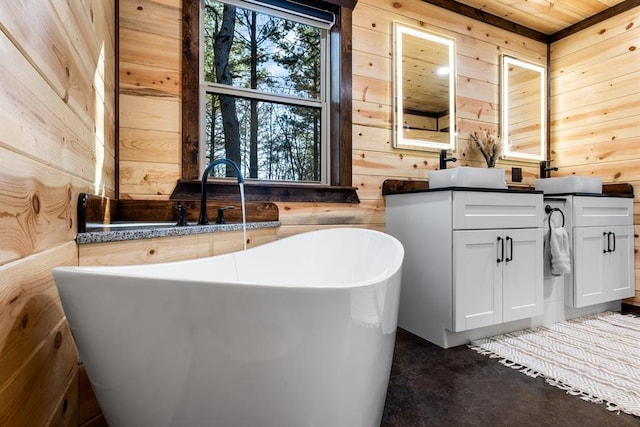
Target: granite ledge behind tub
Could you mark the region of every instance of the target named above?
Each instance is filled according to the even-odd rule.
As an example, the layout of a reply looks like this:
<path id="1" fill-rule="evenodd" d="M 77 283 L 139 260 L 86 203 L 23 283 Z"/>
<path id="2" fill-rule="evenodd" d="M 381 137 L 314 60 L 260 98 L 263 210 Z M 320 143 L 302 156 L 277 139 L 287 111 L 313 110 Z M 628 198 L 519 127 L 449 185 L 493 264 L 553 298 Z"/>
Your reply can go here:
<path id="1" fill-rule="evenodd" d="M 180 236 L 223 232 L 242 231 L 243 227 L 241 223 L 234 223 L 232 224 L 194 225 L 184 226 L 162 226 L 160 227 L 149 225 L 109 231 L 91 231 L 77 234 L 76 240 L 77 244 L 85 244 L 135 240 L 165 237 Z M 267 221 L 265 222 L 254 222 L 246 224 L 247 230 L 252 230 L 264 228 L 278 227 L 282 224 L 278 221 Z"/>

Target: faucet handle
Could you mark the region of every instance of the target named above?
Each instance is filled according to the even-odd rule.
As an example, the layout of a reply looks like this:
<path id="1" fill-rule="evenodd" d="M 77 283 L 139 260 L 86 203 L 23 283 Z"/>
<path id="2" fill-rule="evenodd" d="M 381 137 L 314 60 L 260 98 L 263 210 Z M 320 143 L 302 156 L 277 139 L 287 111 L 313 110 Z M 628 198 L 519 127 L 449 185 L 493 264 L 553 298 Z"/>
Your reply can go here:
<path id="1" fill-rule="evenodd" d="M 218 215 L 216 220 L 216 224 L 225 224 L 226 222 L 224 216 L 224 211 L 230 209 L 235 209 L 235 206 L 229 205 L 231 206 L 229 206 L 218 208 Z"/>
<path id="2" fill-rule="evenodd" d="M 178 210 L 178 222 L 177 220 L 176 226 L 186 226 L 188 225 L 186 217 L 187 213 L 186 212 L 186 208 L 180 203 L 178 203 L 175 207 L 176 210 Z"/>

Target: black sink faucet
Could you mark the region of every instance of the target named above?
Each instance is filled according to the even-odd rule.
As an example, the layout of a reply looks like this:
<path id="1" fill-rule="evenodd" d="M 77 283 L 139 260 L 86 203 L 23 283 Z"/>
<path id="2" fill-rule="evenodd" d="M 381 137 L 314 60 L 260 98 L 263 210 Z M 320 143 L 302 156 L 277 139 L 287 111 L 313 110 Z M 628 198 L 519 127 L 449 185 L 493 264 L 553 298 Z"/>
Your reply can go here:
<path id="1" fill-rule="evenodd" d="M 558 167 L 550 167 L 548 166 L 550 161 L 546 160 L 544 160 L 540 162 L 540 172 L 539 174 L 541 179 L 545 179 L 550 177 L 550 171 L 558 171 Z"/>
<path id="2" fill-rule="evenodd" d="M 439 169 L 446 169 L 447 167 L 447 162 L 456 162 L 458 158 L 454 157 L 446 157 L 447 155 L 447 151 L 446 149 L 442 149 L 439 153 Z"/>
<path id="3" fill-rule="evenodd" d="M 225 158 L 221 158 L 215 160 L 208 165 L 205 170 L 202 177 L 201 188 L 201 199 L 200 212 L 199 219 L 197 225 L 206 225 L 210 222 L 208 222 L 206 205 L 207 201 L 207 182 L 209 175 L 211 171 L 215 166 L 223 163 L 234 168 L 237 176 L 237 180 L 238 184 L 242 184 L 244 181 L 242 174 L 239 168 L 236 163 L 231 160 Z"/>

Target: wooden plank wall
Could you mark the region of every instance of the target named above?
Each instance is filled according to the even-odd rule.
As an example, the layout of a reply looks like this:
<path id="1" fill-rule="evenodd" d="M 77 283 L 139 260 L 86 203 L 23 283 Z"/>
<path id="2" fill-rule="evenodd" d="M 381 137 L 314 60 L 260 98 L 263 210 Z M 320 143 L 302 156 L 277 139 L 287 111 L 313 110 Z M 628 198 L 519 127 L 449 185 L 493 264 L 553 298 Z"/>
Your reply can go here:
<path id="1" fill-rule="evenodd" d="M 543 65 L 546 61 L 546 45 L 496 28 L 417 0 L 401 2 L 390 1 L 360 0 L 355 9 L 353 21 L 353 183 L 358 186 L 361 199 L 379 198 L 381 183 L 387 178 L 408 179 L 426 179 L 428 171 L 438 167 L 438 153 L 393 149 L 392 144 L 392 88 L 392 22 L 396 21 L 456 38 L 456 99 L 458 138 L 457 162 L 451 166 L 486 166 L 480 154 L 470 146 L 469 133 L 484 127 L 499 132 L 499 75 L 500 55 L 504 53 Z M 510 178 L 510 166 L 521 166 L 526 181 L 532 182 L 537 172 L 536 165 L 499 161 L 497 166 L 505 168 Z"/>
<path id="2" fill-rule="evenodd" d="M 79 192 L 94 192 L 112 196 L 114 192 L 114 90 L 115 80 L 114 29 L 114 1 L 86 2 L 62 2 L 3 0 L 0 4 L 0 106 L 0 292 L 0 426 L 78 425 L 78 356 L 50 272 L 53 266 L 78 264 L 78 254 L 75 242 L 76 203 Z"/>
<path id="3" fill-rule="evenodd" d="M 353 178 L 361 203 L 356 205 L 278 202 L 282 224 L 279 237 L 314 229 L 339 226 L 354 226 L 385 230 L 384 200 L 380 191 L 385 178 L 426 179 L 428 171 L 437 167 L 437 153 L 392 149 L 392 55 L 391 22 L 396 20 L 455 37 L 457 41 L 457 104 L 460 148 L 455 155 L 461 160 L 453 166 L 468 165 L 485 166 L 481 156 L 474 150 L 469 149 L 469 132 L 483 127 L 498 130 L 499 62 L 501 53 L 507 53 L 523 59 L 542 64 L 546 63 L 546 45 L 455 14 L 418 0 L 410 0 L 400 3 L 389 0 L 359 0 L 353 15 Z M 181 0 L 120 0 L 121 87 L 120 104 L 120 190 L 121 198 L 141 199 L 168 198 L 179 175 L 180 159 L 180 38 Z M 497 165 L 507 168 L 510 176 L 510 166 L 522 166 L 525 181 L 532 182 L 537 172 L 537 165 L 502 162 Z"/>
<path id="4" fill-rule="evenodd" d="M 182 31 L 181 0 L 119 0 L 120 45 L 119 72 L 120 86 L 119 105 L 120 111 L 119 168 L 120 197 L 132 199 L 167 199 L 180 176 L 181 134 L 181 41 Z"/>
<path id="5" fill-rule="evenodd" d="M 558 175 L 586 175 L 602 177 L 605 182 L 627 182 L 632 184 L 636 195 L 640 193 L 640 73 L 640 6 L 552 44 L 551 49 L 551 92 L 552 96 L 551 155 L 554 165 L 559 167 Z M 636 239 L 636 297 L 627 301 L 640 306 L 640 264 L 638 235 L 639 231 L 640 205 L 636 197 L 635 209 Z"/>

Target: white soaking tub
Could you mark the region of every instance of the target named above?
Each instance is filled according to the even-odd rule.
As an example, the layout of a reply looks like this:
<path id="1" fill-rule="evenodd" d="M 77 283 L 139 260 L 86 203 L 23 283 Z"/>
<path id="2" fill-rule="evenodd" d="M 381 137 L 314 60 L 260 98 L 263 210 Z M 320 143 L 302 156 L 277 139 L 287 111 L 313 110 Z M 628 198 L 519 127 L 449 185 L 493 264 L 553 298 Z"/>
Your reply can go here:
<path id="1" fill-rule="evenodd" d="M 241 252 L 188 261 L 121 267 L 60 267 L 52 270 L 62 303 L 88 375 L 105 416 L 111 426 L 202 426 L 293 427 L 304 426 L 335 427 L 380 426 L 394 347 L 404 249 L 396 239 L 384 233 L 365 229 L 337 228 L 300 234 Z"/>

